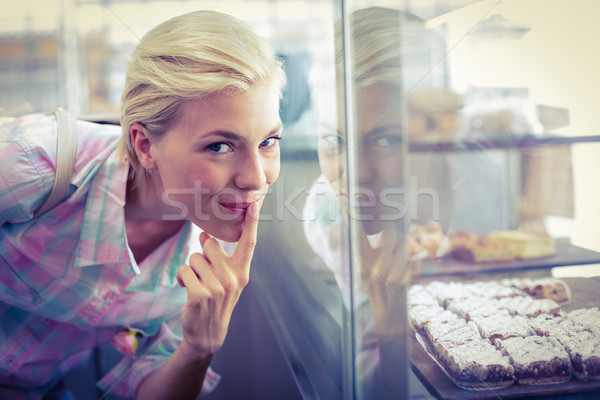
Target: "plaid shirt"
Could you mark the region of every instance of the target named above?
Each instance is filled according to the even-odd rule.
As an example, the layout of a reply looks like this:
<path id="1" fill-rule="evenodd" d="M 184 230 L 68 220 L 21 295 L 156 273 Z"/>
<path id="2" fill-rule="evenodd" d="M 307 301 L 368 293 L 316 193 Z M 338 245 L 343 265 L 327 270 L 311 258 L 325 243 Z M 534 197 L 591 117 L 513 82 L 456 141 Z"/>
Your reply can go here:
<path id="1" fill-rule="evenodd" d="M 113 394 L 132 398 L 142 380 L 161 366 L 182 340 L 180 318 L 187 292 L 176 284 L 176 272 L 193 252 L 202 251 L 198 242 L 199 229 L 187 221 L 180 232 L 165 242 L 138 265 L 131 254 L 126 238 L 124 210 L 128 163 L 118 160 L 115 152 L 121 128 L 78 121 L 78 144 L 75 165 L 67 198 L 55 208 L 35 219 L 31 216 L 49 192 L 54 182 L 56 158 L 56 121 L 53 115 L 33 114 L 21 118 L 1 120 L 0 131 L 0 227 L 2 238 L 0 245 L 0 398 L 39 398 L 66 373 L 83 364 L 94 347 L 113 342 L 127 331 L 136 332 L 140 342 L 136 351 L 126 352 L 120 362 L 99 381 L 99 386 Z M 209 369 L 204 384 L 203 393 L 210 392 L 221 378 Z"/>

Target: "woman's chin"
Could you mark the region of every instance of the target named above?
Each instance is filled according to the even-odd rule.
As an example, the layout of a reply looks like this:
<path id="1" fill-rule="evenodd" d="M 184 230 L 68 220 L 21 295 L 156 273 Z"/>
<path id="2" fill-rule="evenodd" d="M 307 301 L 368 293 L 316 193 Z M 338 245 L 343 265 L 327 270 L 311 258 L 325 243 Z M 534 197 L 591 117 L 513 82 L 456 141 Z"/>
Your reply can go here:
<path id="1" fill-rule="evenodd" d="M 370 235 L 374 235 L 379 233 L 388 228 L 395 226 L 394 221 L 368 220 L 364 220 L 366 221 L 362 221 L 363 228 L 366 234 L 370 236 Z"/>
<path id="2" fill-rule="evenodd" d="M 362 225 L 365 233 L 367 235 L 373 235 L 378 233 L 382 231 L 383 229 L 382 225 L 380 221 L 362 221 Z"/>
<path id="3" fill-rule="evenodd" d="M 206 226 L 206 224 L 197 224 L 202 230 L 209 234 L 213 237 L 226 242 L 233 243 L 238 242 L 241 236 L 243 225 L 241 224 L 235 224 L 231 225 L 222 223 L 220 223 L 215 226 Z"/>

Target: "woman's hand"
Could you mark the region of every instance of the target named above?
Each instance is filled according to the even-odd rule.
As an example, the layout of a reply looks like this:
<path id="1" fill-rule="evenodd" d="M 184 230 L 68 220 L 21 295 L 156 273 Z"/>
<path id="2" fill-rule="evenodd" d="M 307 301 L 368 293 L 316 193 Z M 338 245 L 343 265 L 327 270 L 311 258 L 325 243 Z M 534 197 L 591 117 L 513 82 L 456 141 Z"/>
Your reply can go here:
<path id="1" fill-rule="evenodd" d="M 379 359 L 375 370 L 376 384 L 385 390 L 378 394 L 378 398 L 387 399 L 407 398 L 408 394 L 407 373 L 406 369 L 408 325 L 406 299 L 407 287 L 412 279 L 420 272 L 420 260 L 416 264 L 408 260 L 408 244 L 398 234 L 398 227 L 389 227 L 378 234 L 372 244 L 364 231 L 358 222 L 357 239 L 359 243 L 360 255 L 360 278 L 367 294 L 372 315 L 374 332 L 377 338 Z"/>
<path id="2" fill-rule="evenodd" d="M 368 297 L 372 313 L 375 333 L 380 337 L 390 337 L 404 332 L 406 327 L 406 321 L 403 317 L 402 309 L 406 307 L 405 299 L 406 287 L 409 280 L 410 273 L 407 267 L 407 245 L 403 240 L 399 240 L 396 227 L 389 227 L 377 235 L 375 241 L 371 244 L 365 232 L 361 229 L 358 223 L 357 239 L 360 245 L 360 277 Z"/>
<path id="3" fill-rule="evenodd" d="M 260 206 L 257 202 L 248 207 L 245 218 L 245 224 L 239 241 L 235 250 L 230 256 L 225 253 L 218 241 L 205 232 L 200 235 L 200 240 L 204 254 L 196 253 L 191 256 L 189 261 L 190 265 L 184 265 L 178 270 L 177 277 L 179 284 L 186 288 L 188 296 L 182 315 L 183 338 L 182 345 L 188 354 L 202 359 L 212 357 L 224 342 L 232 313 L 242 291 L 248 282 L 251 262 L 257 238 L 258 217 Z"/>

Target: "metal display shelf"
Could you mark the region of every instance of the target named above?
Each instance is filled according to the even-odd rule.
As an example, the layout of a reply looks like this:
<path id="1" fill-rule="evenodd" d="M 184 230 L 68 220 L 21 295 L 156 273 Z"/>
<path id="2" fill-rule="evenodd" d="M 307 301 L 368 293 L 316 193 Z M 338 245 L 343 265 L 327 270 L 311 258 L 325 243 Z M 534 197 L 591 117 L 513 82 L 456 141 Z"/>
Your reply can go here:
<path id="1" fill-rule="evenodd" d="M 528 134 L 518 135 L 508 134 L 480 135 L 454 140 L 439 140 L 433 141 L 411 140 L 409 144 L 409 152 L 446 152 L 479 151 L 495 149 L 523 149 L 535 147 L 547 146 L 566 145 L 580 143 L 600 142 L 600 135 L 578 136 L 564 136 L 546 133 L 544 134 Z"/>

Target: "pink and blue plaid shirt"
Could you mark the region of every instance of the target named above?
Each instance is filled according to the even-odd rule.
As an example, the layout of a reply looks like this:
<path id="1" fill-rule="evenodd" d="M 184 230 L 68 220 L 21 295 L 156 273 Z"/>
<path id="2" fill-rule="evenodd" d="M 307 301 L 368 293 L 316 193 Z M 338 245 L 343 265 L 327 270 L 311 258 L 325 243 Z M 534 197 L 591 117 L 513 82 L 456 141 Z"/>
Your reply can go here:
<path id="1" fill-rule="evenodd" d="M 127 331 L 141 334 L 137 351 L 125 352 L 121 361 L 97 383 L 108 393 L 134 398 L 137 388 L 144 378 L 159 368 L 174 351 L 181 340 L 180 316 L 186 299 L 186 290 L 176 285 L 176 272 L 192 253 L 202 251 L 198 242 L 199 229 L 188 221 L 178 234 L 170 238 L 139 264 L 134 259 L 127 243 L 124 210 L 128 163 L 117 159 L 116 150 L 121 128 L 78 121 L 78 144 L 74 170 L 67 198 L 57 207 L 34 219 L 31 215 L 49 192 L 54 182 L 56 158 L 56 121 L 53 115 L 33 114 L 19 118 L 2 120 L 0 127 L 0 297 L 0 398 L 39 398 L 69 371 L 84 364 L 94 347 L 113 342 L 123 352 L 117 341 Z M 204 382 L 203 393 L 211 391 L 221 378 L 209 369 Z"/>

